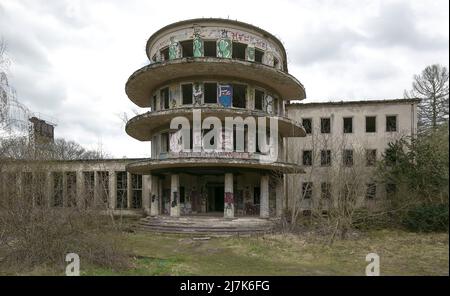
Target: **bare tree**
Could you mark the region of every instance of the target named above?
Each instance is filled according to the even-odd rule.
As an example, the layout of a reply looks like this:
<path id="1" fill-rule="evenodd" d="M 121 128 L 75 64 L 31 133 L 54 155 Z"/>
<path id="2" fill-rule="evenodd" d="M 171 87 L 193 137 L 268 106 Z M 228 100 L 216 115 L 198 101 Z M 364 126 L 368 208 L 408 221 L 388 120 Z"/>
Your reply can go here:
<path id="1" fill-rule="evenodd" d="M 448 121 L 449 109 L 449 74 L 447 68 L 438 64 L 434 64 L 426 67 L 420 75 L 414 75 L 414 80 L 412 84 L 412 90 L 408 91 L 405 90 L 404 95 L 407 98 L 420 98 L 421 100 L 418 106 L 419 127 L 425 128 L 429 127 L 433 128 L 442 123 Z"/>

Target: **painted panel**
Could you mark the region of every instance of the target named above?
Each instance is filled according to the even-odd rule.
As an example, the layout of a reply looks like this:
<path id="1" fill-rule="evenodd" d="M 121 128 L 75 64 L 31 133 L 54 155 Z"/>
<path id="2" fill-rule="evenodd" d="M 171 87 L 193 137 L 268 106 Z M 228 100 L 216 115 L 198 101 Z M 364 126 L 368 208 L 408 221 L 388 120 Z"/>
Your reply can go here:
<path id="1" fill-rule="evenodd" d="M 221 37 L 217 42 L 217 57 L 226 58 L 231 58 L 232 56 L 232 42 L 230 38 L 228 38 L 226 30 L 222 30 Z"/>
<path id="2" fill-rule="evenodd" d="M 193 56 L 196 57 L 203 57 L 204 55 L 203 41 L 200 36 L 199 33 L 195 33 L 193 41 Z"/>
<path id="3" fill-rule="evenodd" d="M 230 85 L 219 85 L 219 103 L 224 107 L 231 107 L 232 95 L 232 86 Z"/>
<path id="4" fill-rule="evenodd" d="M 194 105 L 200 105 L 202 104 L 203 94 L 203 85 L 200 83 L 197 82 L 193 84 L 193 91 Z"/>

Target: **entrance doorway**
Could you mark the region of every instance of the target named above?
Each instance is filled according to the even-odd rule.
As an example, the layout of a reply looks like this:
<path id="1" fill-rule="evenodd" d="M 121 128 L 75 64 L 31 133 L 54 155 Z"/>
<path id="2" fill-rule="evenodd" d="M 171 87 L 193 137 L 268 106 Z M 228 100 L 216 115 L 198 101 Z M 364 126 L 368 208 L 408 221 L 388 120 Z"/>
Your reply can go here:
<path id="1" fill-rule="evenodd" d="M 223 212 L 224 208 L 224 187 L 223 183 L 221 184 L 208 184 L 208 204 L 207 211 L 210 212 Z"/>

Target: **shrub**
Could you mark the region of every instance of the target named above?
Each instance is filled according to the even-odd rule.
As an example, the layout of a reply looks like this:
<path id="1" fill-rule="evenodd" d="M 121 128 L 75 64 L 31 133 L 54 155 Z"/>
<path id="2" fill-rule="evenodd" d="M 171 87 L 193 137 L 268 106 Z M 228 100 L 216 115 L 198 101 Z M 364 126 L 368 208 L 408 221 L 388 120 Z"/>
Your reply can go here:
<path id="1" fill-rule="evenodd" d="M 402 224 L 408 229 L 413 231 L 430 232 L 444 231 L 448 231 L 449 227 L 449 211 L 448 204 L 431 204 L 429 205 L 423 205 L 417 206 L 407 211 L 405 215 L 402 220 Z"/>

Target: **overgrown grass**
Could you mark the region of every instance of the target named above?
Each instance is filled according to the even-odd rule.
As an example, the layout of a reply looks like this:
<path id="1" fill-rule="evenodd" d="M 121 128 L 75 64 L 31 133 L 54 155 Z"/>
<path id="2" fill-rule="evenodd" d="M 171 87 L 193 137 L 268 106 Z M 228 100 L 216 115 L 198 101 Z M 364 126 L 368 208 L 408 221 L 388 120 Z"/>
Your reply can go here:
<path id="1" fill-rule="evenodd" d="M 130 252 L 131 268 L 119 272 L 93 266 L 84 266 L 81 257 L 81 270 L 83 275 L 253 275 L 364 275 L 367 263 L 364 259 L 368 253 L 374 252 L 380 255 L 381 275 L 449 275 L 449 257 L 448 234 L 442 233 L 419 234 L 401 231 L 379 230 L 364 233 L 347 240 L 337 241 L 331 246 L 324 244 L 323 240 L 295 235 L 267 235 L 256 237 L 232 237 L 212 238 L 208 240 L 194 240 L 192 236 L 176 235 L 164 235 L 140 232 L 121 235 L 123 247 Z M 48 270 L 41 268 L 30 273 L 49 274 Z"/>

